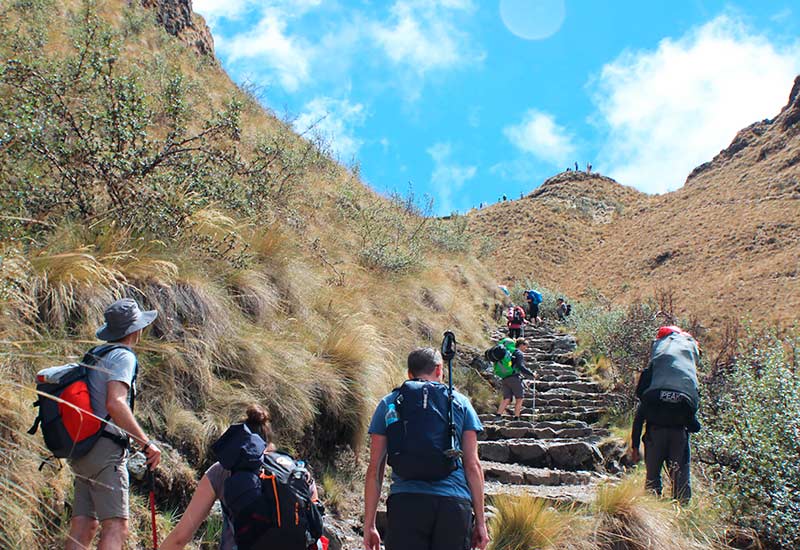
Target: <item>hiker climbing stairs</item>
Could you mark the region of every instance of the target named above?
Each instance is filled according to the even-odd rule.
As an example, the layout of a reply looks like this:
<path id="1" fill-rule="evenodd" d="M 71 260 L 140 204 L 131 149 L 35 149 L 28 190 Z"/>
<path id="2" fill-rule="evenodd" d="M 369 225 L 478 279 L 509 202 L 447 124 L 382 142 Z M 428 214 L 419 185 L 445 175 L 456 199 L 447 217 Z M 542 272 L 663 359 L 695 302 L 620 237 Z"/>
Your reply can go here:
<path id="1" fill-rule="evenodd" d="M 609 478 L 616 469 L 614 462 L 620 446 L 613 444 L 603 444 L 610 432 L 596 424 L 607 410 L 610 397 L 576 366 L 573 354 L 577 346 L 574 337 L 556 333 L 546 326 L 527 328 L 525 359 L 527 367 L 535 373 L 535 379 L 526 380 L 522 412 L 519 420 L 512 417 L 489 414 L 480 416 L 485 430 L 479 442 L 479 454 L 484 469 L 487 499 L 503 494 L 528 495 L 564 502 L 587 502 L 591 500 L 598 483 Z M 498 341 L 506 336 L 504 329 L 492 333 L 492 339 Z"/>

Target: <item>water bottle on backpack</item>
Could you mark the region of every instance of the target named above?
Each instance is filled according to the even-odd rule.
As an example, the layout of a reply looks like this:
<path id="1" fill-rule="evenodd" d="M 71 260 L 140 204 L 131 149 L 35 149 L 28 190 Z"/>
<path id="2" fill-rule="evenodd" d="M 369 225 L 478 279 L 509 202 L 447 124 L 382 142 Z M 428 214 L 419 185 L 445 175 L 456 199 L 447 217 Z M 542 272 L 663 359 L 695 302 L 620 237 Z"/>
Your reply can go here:
<path id="1" fill-rule="evenodd" d="M 396 405 L 393 403 L 389 403 L 387 412 L 385 416 L 385 422 L 386 428 L 393 424 L 399 420 L 399 416 L 396 409 Z"/>

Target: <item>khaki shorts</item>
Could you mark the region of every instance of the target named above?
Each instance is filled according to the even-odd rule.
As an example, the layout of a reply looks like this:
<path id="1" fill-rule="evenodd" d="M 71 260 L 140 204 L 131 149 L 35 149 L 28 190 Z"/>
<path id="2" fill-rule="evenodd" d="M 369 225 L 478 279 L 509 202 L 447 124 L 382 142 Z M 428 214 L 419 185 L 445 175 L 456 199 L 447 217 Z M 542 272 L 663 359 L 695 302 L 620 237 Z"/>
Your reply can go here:
<path id="1" fill-rule="evenodd" d="M 523 387 L 521 377 L 517 374 L 515 374 L 502 379 L 502 393 L 504 399 L 511 399 L 512 396 L 517 399 L 521 399 L 523 396 Z"/>
<path id="2" fill-rule="evenodd" d="M 75 475 L 74 490 L 73 517 L 85 516 L 101 521 L 114 518 L 128 519 L 129 515 L 129 479 L 127 467 L 127 451 L 110 439 L 100 438 L 88 454 L 69 463 Z"/>

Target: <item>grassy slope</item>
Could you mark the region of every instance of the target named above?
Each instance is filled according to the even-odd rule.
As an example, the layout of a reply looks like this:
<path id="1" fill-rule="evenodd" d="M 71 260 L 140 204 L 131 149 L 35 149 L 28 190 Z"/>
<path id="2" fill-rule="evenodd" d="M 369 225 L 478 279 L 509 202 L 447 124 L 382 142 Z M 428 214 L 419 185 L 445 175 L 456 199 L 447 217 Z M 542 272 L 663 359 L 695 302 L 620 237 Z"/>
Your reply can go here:
<path id="1" fill-rule="evenodd" d="M 797 318 L 800 296 L 797 290 L 800 252 L 800 192 L 797 187 L 800 176 L 800 133 L 797 126 L 798 96 L 794 93 L 793 100 L 772 123 L 759 123 L 741 131 L 732 145 L 701 170 L 696 170 L 681 190 L 655 197 L 638 197 L 606 181 L 592 180 L 593 193 L 599 188 L 609 201 L 616 201 L 623 193 L 627 207 L 608 224 L 598 224 L 576 207 L 563 209 L 554 206 L 547 193 L 536 192 L 521 200 L 496 205 L 472 214 L 483 234 L 495 235 L 504 241 L 495 256 L 496 273 L 503 278 L 529 276 L 542 283 L 579 295 L 591 286 L 621 303 L 653 295 L 656 290 L 673 289 L 680 314 L 693 314 L 712 325 L 727 317 L 749 316 L 755 319 L 788 323 Z M 513 273 L 507 258 L 513 249 L 524 259 Z M 587 188 L 576 185 L 563 189 L 574 198 L 586 196 Z M 504 220 L 516 218 L 526 220 L 510 230 Z"/>
<path id="2" fill-rule="evenodd" d="M 76 357 L 91 343 L 105 304 L 123 294 L 133 295 L 161 314 L 141 349 L 142 368 L 137 414 L 151 432 L 174 448 L 158 481 L 161 507 L 180 508 L 191 491 L 196 469 L 208 463 L 207 446 L 225 425 L 241 416 L 245 402 L 260 401 L 271 409 L 280 443 L 323 460 L 332 460 L 332 448 L 363 443 L 364 423 L 375 398 L 403 377 L 403 356 L 412 346 L 435 344 L 444 328 L 454 328 L 462 341 L 480 344 L 486 331 L 477 321 L 488 308 L 493 286 L 480 264 L 466 255 L 446 254 L 428 246 L 422 266 L 409 274 L 380 272 L 362 267 L 357 254 L 361 245 L 358 227 L 337 205 L 345 189 L 357 199 L 376 200 L 346 169 L 324 159 L 300 168 L 291 178 L 291 198 L 265 207 L 254 218 L 211 204 L 193 213 L 193 230 L 220 240 L 232 232 L 252 256 L 247 265 L 233 265 L 203 251 L 184 238 L 147 239 L 118 227 L 109 216 L 92 225 L 46 216 L 42 221 L 59 227 L 39 231 L 36 223 L 24 242 L 3 242 L 3 294 L 0 336 L 5 351 L 0 361 L 0 526 L 2 547 L 52 548 L 63 532 L 70 481 L 69 470 L 36 472 L 45 451 L 39 441 L 23 433 L 33 419 L 31 384 L 35 370 Z M 98 14 L 126 34 L 117 64 L 139 72 L 143 87 L 155 85 L 150 70 L 157 61 L 176 67 L 191 83 L 191 127 L 197 128 L 232 97 L 244 102 L 240 142 L 223 144 L 248 157 L 263 136 L 280 136 L 289 148 L 307 146 L 282 123 L 235 86 L 218 66 L 205 60 L 156 26 L 149 12 L 120 0 L 98 1 Z M 69 30 L 83 3 L 67 1 L 46 4 L 47 53 L 57 58 L 70 48 Z M 142 499 L 134 499 L 135 517 L 145 517 Z M 16 27 L 18 12 L 2 22 L 6 29 Z M 134 528 L 134 541 L 148 533 L 142 532 Z"/>

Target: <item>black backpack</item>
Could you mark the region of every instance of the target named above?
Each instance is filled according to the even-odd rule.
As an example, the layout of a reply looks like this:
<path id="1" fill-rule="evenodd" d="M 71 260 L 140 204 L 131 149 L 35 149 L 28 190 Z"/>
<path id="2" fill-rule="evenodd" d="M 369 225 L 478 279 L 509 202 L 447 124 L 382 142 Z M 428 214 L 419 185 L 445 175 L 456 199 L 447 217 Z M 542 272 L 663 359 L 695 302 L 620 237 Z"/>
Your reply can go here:
<path id="1" fill-rule="evenodd" d="M 459 467 L 458 454 L 454 449 L 454 443 L 451 439 L 448 417 L 450 403 L 448 387 L 438 382 L 415 380 L 409 380 L 394 391 L 399 392 L 387 415 L 386 435 L 387 439 L 388 463 L 396 474 L 405 480 L 416 480 L 433 481 L 444 479 Z M 389 417 L 393 404 L 396 417 Z"/>
<path id="2" fill-rule="evenodd" d="M 323 519 L 324 509 L 321 504 L 312 500 L 312 492 L 309 484 L 310 474 L 303 464 L 294 460 L 290 455 L 278 452 L 263 453 L 268 445 L 259 435 L 252 433 L 245 424 L 235 424 L 228 429 L 212 447 L 222 467 L 232 472 L 223 485 L 224 509 L 234 528 L 234 539 L 239 550 L 305 550 L 316 543 L 323 533 Z"/>
<path id="3" fill-rule="evenodd" d="M 566 304 L 565 313 L 566 316 L 569 316 L 571 313 L 571 304 Z"/>
<path id="4" fill-rule="evenodd" d="M 523 316 L 521 310 L 518 308 L 514 308 L 512 316 L 512 322 L 515 323 L 522 323 L 523 321 Z"/>
<path id="5" fill-rule="evenodd" d="M 505 357 L 508 352 L 506 348 L 502 344 L 497 344 L 484 352 L 484 357 L 488 362 L 494 363 L 502 361 Z"/>
<path id="6" fill-rule="evenodd" d="M 92 408 L 88 382 L 89 371 L 103 356 L 116 349 L 129 349 L 124 346 L 107 344 L 92 348 L 84 356 L 80 362 L 43 369 L 36 374 L 38 398 L 33 405 L 40 408 L 33 425 L 27 432 L 32 435 L 41 427 L 46 446 L 55 458 L 76 459 L 87 454 L 101 437 L 106 437 L 125 447 L 129 446 L 127 437 L 105 431 L 106 421 L 110 420 L 110 415 L 105 416 L 105 421 L 96 417 Z M 138 371 L 137 361 L 131 386 L 130 397 L 130 407 L 133 412 L 135 401 L 135 383 Z"/>

